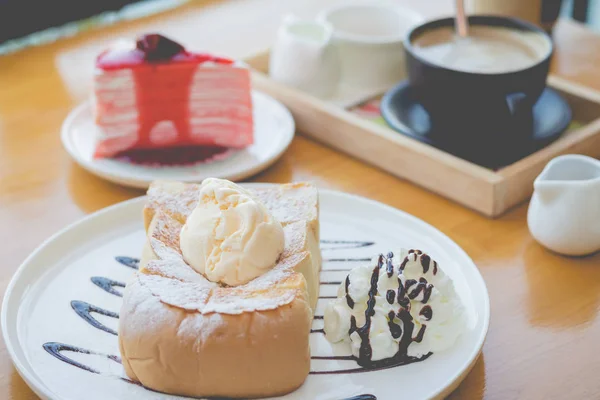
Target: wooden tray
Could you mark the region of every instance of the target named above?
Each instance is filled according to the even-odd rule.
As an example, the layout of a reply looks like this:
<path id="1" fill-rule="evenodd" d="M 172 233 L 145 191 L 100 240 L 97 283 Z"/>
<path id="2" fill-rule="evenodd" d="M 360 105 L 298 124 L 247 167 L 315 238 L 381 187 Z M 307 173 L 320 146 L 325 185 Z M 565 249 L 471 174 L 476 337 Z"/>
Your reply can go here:
<path id="1" fill-rule="evenodd" d="M 549 77 L 548 84 L 562 94 L 572 108 L 574 121 L 561 138 L 545 148 L 510 165 L 498 170 L 490 170 L 404 136 L 391 129 L 358 116 L 353 113 L 300 91 L 270 80 L 266 74 L 268 70 L 268 52 L 264 52 L 245 60 L 253 69 L 253 86 L 257 89 L 266 92 L 286 105 L 294 116 L 297 128 L 300 133 L 382 169 L 398 177 L 405 179 L 490 217 L 497 217 L 510 208 L 528 199 L 533 191 L 533 181 L 549 160 L 560 154 L 571 153 L 585 154 L 596 158 L 600 157 L 600 93 L 554 76 Z"/>

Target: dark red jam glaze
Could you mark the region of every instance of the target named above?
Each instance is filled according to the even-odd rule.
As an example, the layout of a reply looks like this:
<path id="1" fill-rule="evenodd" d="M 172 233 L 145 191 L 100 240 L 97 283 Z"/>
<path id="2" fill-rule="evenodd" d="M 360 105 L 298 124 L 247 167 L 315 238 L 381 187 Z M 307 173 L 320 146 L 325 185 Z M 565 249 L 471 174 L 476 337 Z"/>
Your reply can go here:
<path id="1" fill-rule="evenodd" d="M 226 147 L 216 146 L 182 146 L 180 147 L 175 147 L 155 149 L 133 149 L 122 152 L 115 156 L 117 160 L 139 165 L 160 166 L 179 166 L 196 164 L 210 161 L 219 155 L 223 155 L 231 149 Z"/>
<path id="2" fill-rule="evenodd" d="M 156 34 L 148 34 L 140 37 L 136 42 L 136 47 L 131 49 L 110 49 L 106 50 L 99 55 L 96 60 L 96 67 L 105 70 L 151 68 L 158 64 L 165 63 L 181 63 L 197 64 L 208 62 L 213 62 L 219 64 L 231 65 L 235 61 L 228 59 L 214 56 L 209 54 L 189 52 L 180 44 L 166 37 Z"/>
<path id="3" fill-rule="evenodd" d="M 180 44 L 170 39 L 158 34 L 146 34 L 137 39 L 136 44 L 136 49 L 140 50 L 144 55 L 144 59 L 148 61 L 155 61 L 168 60 L 177 54 L 184 53 L 185 51 L 184 47 Z"/>

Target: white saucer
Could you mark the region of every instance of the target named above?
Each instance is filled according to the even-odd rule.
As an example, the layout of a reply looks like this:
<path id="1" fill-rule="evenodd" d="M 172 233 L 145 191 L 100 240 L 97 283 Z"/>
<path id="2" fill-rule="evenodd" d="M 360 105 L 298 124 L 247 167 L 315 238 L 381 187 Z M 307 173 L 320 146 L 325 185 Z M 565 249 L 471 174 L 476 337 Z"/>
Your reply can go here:
<path id="1" fill-rule="evenodd" d="M 124 283 L 135 271 L 116 260 L 116 256 L 138 256 L 145 240 L 141 214 L 146 199 L 142 197 L 118 204 L 93 214 L 59 232 L 34 251 L 20 267 L 7 288 L 2 308 L 1 322 L 4 339 L 9 353 L 19 373 L 42 399 L 69 400 L 154 400 L 179 398 L 150 391 L 121 379 L 123 372 L 121 365 L 105 355 L 119 355 L 117 336 L 95 327 L 74 311 L 72 300 L 81 301 L 118 314 L 122 298 L 94 284 L 91 277 L 105 277 Z M 346 259 L 359 259 L 402 246 L 427 250 L 453 280 L 467 310 L 468 327 L 454 347 L 444 352 L 434 354 L 424 361 L 390 369 L 349 374 L 309 375 L 301 389 L 280 398 L 287 400 L 340 400 L 362 395 L 361 399 L 375 399 L 382 400 L 402 398 L 415 400 L 444 397 L 458 385 L 472 367 L 481 351 L 488 329 L 490 314 L 489 298 L 485 284 L 476 266 L 460 247 L 436 229 L 411 215 L 370 200 L 338 192 L 322 190 L 320 194 L 322 251 L 324 260 L 321 278 L 322 283 L 316 314 L 321 315 L 328 298 L 335 295 L 337 287 L 334 283 L 343 280 L 347 272 L 339 270 L 350 268 L 362 262 Z M 101 373 L 92 373 L 69 364 L 51 355 L 43 346 L 49 342 L 65 343 L 94 351 L 100 355 L 92 355 L 63 351 L 62 354 Z M 318 330 L 322 328 L 323 320 L 315 319 L 311 336 L 311 351 L 313 356 L 333 356 L 331 345 Z M 311 371 L 333 371 L 358 367 L 353 360 L 312 360 Z M 98 322 L 113 330 L 117 328 L 117 315 L 109 316 L 93 313 Z M 358 246 L 338 241 L 372 242 Z M 112 290 L 123 291 L 118 284 Z"/>
<path id="2" fill-rule="evenodd" d="M 253 91 L 252 95 L 254 111 L 255 143 L 247 148 L 236 152 L 222 160 L 187 166 L 164 166 L 158 167 L 139 165 L 110 159 L 96 160 L 92 158 L 96 128 L 90 102 L 83 103 L 73 110 L 64 122 L 61 135 L 63 144 L 70 156 L 83 168 L 100 177 L 119 184 L 139 188 L 147 188 L 150 182 L 159 179 L 198 182 L 208 177 L 215 177 L 232 180 L 240 180 L 253 175 L 265 169 L 275 162 L 285 151 L 293 139 L 295 130 L 294 120 L 286 107 L 271 97 L 261 92 Z"/>

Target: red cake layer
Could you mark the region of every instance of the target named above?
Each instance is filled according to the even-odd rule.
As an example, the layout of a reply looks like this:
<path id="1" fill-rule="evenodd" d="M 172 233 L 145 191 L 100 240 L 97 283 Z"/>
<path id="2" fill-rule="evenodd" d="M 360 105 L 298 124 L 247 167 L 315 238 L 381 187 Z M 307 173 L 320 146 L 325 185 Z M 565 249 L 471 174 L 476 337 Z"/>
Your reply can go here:
<path id="1" fill-rule="evenodd" d="M 148 36 L 139 40 L 136 48 L 129 50 L 110 50 L 98 56 L 95 89 L 96 122 L 100 132 L 94 156 L 98 158 L 113 157 L 122 152 L 134 149 L 154 149 L 200 145 L 242 148 L 253 143 L 253 123 L 249 71 L 238 67 L 230 60 L 203 54 L 186 52 L 180 45 L 165 38 Z"/>

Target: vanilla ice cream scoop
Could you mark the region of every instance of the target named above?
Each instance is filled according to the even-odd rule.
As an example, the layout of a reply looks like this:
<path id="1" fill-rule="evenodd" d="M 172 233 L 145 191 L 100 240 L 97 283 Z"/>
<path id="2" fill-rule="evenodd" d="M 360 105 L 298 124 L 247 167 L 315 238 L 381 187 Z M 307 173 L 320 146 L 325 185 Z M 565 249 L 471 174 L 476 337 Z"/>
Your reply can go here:
<path id="1" fill-rule="evenodd" d="M 366 368 L 399 365 L 422 360 L 437 352 L 450 348 L 466 328 L 466 313 L 451 279 L 444 273 L 437 262 L 420 250 L 401 250 L 376 257 L 371 264 L 354 268 L 340 285 L 337 298 L 327 304 L 324 314 L 324 329 L 327 339 L 334 343 L 342 341 L 348 342 L 358 363 Z"/>
<path id="2" fill-rule="evenodd" d="M 232 286 L 244 284 L 257 277 L 274 267 L 284 248 L 284 235 L 282 226 L 268 211 L 265 206 L 256 199 L 246 190 L 230 181 L 213 178 L 208 178 L 201 184 L 198 204 L 188 218 L 180 233 L 180 246 L 184 260 L 193 268 L 211 281 Z"/>

